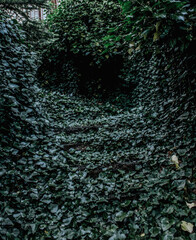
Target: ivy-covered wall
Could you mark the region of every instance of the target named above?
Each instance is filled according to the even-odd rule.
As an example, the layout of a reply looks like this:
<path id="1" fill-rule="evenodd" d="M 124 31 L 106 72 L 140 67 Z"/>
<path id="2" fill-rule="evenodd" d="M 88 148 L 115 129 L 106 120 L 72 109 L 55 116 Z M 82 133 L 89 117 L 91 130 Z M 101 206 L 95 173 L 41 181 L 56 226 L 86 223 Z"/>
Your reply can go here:
<path id="1" fill-rule="evenodd" d="M 26 37 L 24 32 L 20 29 L 20 25 L 18 24 L 16 20 L 10 20 L 9 16 L 2 14 L 0 18 L 0 64 L 1 86 L 0 90 L 1 102 L 0 100 L 1 108 L 1 116 L 0 121 L 1 135 L 1 139 L 5 145 L 12 142 L 21 136 L 21 134 L 29 134 L 33 130 L 36 117 L 37 114 L 35 108 L 33 107 L 35 96 L 35 91 L 36 89 L 34 85 L 35 75 L 37 67 L 36 61 L 36 57 L 34 53 L 30 53 L 28 47 L 24 42 Z"/>

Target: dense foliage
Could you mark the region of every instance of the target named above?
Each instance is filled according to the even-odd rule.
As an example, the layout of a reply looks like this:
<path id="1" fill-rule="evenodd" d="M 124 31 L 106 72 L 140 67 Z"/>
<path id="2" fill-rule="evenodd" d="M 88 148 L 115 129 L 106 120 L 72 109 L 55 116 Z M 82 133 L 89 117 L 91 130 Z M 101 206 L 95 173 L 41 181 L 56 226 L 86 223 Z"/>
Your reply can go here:
<path id="1" fill-rule="evenodd" d="M 196 105 L 195 58 L 192 48 L 194 42 L 193 1 L 153 1 L 135 1 L 120 1 L 126 17 L 124 21 L 118 4 L 111 5 L 111 1 L 63 1 L 59 9 L 49 16 L 48 23 L 55 38 L 47 42 L 42 65 L 38 70 L 40 80 L 49 86 L 54 85 L 58 86 L 57 91 L 40 89 L 35 85 L 36 57 L 26 46 L 26 34 L 15 20 L 9 20 L 0 14 L 0 64 L 1 88 L 0 92 L 1 126 L 0 199 L 0 239 L 31 240 L 50 239 L 65 240 L 69 239 L 118 240 L 126 239 L 135 240 L 196 240 L 195 184 L 196 180 L 195 151 L 195 109 Z M 124 84 L 131 99 L 131 105 L 127 103 L 128 99 L 119 95 L 113 101 L 83 98 L 59 92 L 63 86 L 59 84 L 69 82 L 72 91 L 75 86 L 80 84 L 86 90 L 93 87 L 101 91 L 108 86 L 112 88 L 109 81 L 114 79 L 110 71 L 106 74 L 108 64 L 115 68 L 114 60 L 118 62 L 120 58 L 123 62 L 114 76 L 121 75 L 118 83 Z M 156 14 L 163 12 L 166 16 L 164 22 L 160 16 L 156 20 Z M 184 17 L 185 21 L 176 17 L 180 12 Z M 132 85 L 136 86 L 133 91 L 129 91 Z M 141 35 L 147 29 L 147 36 Z M 96 81 L 102 75 L 102 82 Z M 185 9 L 187 13 L 182 14 Z"/>
<path id="2" fill-rule="evenodd" d="M 7 18 L 8 16 L 1 15 L 0 24 L 0 59 L 1 89 L 0 87 L 1 95 L 1 102 L 0 100 L 1 108 L 1 116 L 0 121 L 1 135 L 1 139 L 5 145 L 14 140 L 22 134 L 29 134 L 32 130 L 32 125 L 34 128 L 35 116 L 37 115 L 36 111 L 33 106 L 35 94 L 34 80 L 37 67 L 35 55 L 34 53 L 30 53 L 27 47 L 24 43 L 25 39 L 25 32 L 21 30 L 19 25 L 16 20 L 11 20 Z"/>
<path id="3" fill-rule="evenodd" d="M 45 48 L 43 64 L 40 69 L 40 77 L 41 81 L 51 85 L 59 85 L 59 83 L 69 83 L 75 79 L 76 85 L 85 92 L 92 92 L 99 89 L 100 94 L 105 89 L 112 88 L 119 84 L 118 76 L 122 65 L 123 57 L 119 54 L 122 50 L 120 42 L 116 42 L 114 50 L 109 53 L 105 51 L 110 44 L 108 41 L 106 47 L 105 44 L 107 40 L 106 37 L 111 28 L 115 28 L 123 18 L 122 17 L 121 9 L 118 3 L 112 0 L 107 1 L 103 0 L 99 1 L 96 0 L 92 1 L 87 0 L 83 1 L 78 1 L 67 0 L 62 1 L 58 9 L 48 16 L 47 23 L 50 29 L 56 36 L 55 42 Z M 118 37 L 114 36 L 116 41 Z"/>
<path id="4" fill-rule="evenodd" d="M 145 72 L 147 71 L 155 65 L 160 65 L 149 77 L 153 77 L 160 78 L 160 84 L 164 81 L 170 82 L 173 79 L 179 86 L 183 81 L 183 84 L 189 85 L 189 78 L 193 79 L 195 71 L 195 55 L 193 52 L 193 48 L 195 44 L 195 6 L 190 0 L 184 1 L 179 1 L 167 0 L 165 1 L 120 1 L 125 15 L 126 17 L 124 22 L 125 23 L 118 27 L 123 29 L 122 33 L 120 37 L 125 39 L 129 46 L 130 47 L 125 47 L 128 59 L 123 70 L 124 77 L 126 77 L 127 85 L 132 84 L 132 82 L 140 82 L 138 75 L 138 70 L 145 78 Z M 150 62 L 148 61 L 153 58 L 154 62 Z M 171 68 L 175 69 L 175 73 L 172 72 Z M 141 71 L 143 69 L 143 74 Z"/>
<path id="5" fill-rule="evenodd" d="M 160 0 L 152 1 L 154 0 L 146 1 L 139 1 L 119 0 L 123 8 L 123 12 L 126 14 L 126 18 L 125 22 L 124 29 L 127 33 L 126 40 L 136 41 L 138 45 L 146 41 L 152 41 L 163 40 L 173 47 L 177 44 L 181 45 L 181 50 L 183 50 L 187 47 L 187 43 L 193 40 L 195 31 L 195 5 L 192 0 L 176 1 L 170 0 L 158 1 Z"/>
<path id="6" fill-rule="evenodd" d="M 46 8 L 48 0 L 10 0 L 0 0 L 0 3 L 1 11 L 8 13 L 12 13 L 10 14 L 11 16 L 14 12 L 14 17 L 19 18 L 25 20 L 30 20 L 29 11 L 36 9 L 43 8 L 41 7 Z"/>
<path id="7" fill-rule="evenodd" d="M 170 108 L 172 104 L 172 98 L 168 99 L 164 106 L 160 104 L 163 100 L 158 91 L 153 89 L 149 90 L 152 82 L 148 82 L 143 87 L 139 86 L 136 90 L 137 95 L 135 107 L 128 112 L 109 103 L 104 104 L 95 100 L 90 103 L 86 100 L 57 93 L 42 92 L 39 97 L 46 118 L 50 123 L 50 127 L 43 137 L 41 142 L 35 137 L 34 141 L 18 160 L 14 170 L 10 169 L 7 176 L 4 170 L 1 174 L 3 184 L 1 201 L 7 204 L 3 209 L 4 217 L 2 221 L 3 225 L 2 238 L 6 239 L 3 234 L 8 235 L 12 230 L 12 239 L 108 239 L 112 240 L 126 239 L 195 240 L 195 233 L 184 232 L 181 227 L 182 221 L 195 225 L 195 208 L 189 208 L 189 204 L 193 204 L 195 199 L 195 186 L 194 153 L 195 143 L 192 137 L 193 112 L 188 115 L 180 115 L 171 125 L 170 118 Z M 179 159 L 179 168 L 172 162 L 170 157 L 176 153 Z M 15 187 L 10 191 L 8 183 L 12 173 L 12 183 Z M 171 108 L 172 114 L 176 111 Z"/>
<path id="8" fill-rule="evenodd" d="M 51 4 L 49 9 L 49 7 L 48 0 L 33 0 L 29 1 L 25 0 L 12 0 L 4 1 L 0 0 L 0 6 L 1 12 L 10 16 L 11 16 L 16 19 L 21 24 L 23 29 L 26 33 L 25 42 L 27 43 L 28 47 L 32 47 L 33 51 L 37 50 L 41 48 L 43 43 L 49 36 L 48 32 L 45 27 L 41 22 L 38 22 L 38 19 L 33 19 L 29 16 L 31 16 L 31 11 L 37 11 L 42 8 L 43 8 L 45 13 L 50 9 L 50 10 L 55 6 Z"/>
<path id="9" fill-rule="evenodd" d="M 15 168 L 20 167 L 20 160 L 24 153 L 28 148 L 29 144 L 29 140 L 33 141 L 36 133 L 42 128 L 43 122 L 40 117 L 39 111 L 39 107 L 35 105 L 35 100 L 37 89 L 34 83 L 37 66 L 37 62 L 35 54 L 30 52 L 27 46 L 24 44 L 26 36 L 25 32 L 21 30 L 21 26 L 14 19 L 12 20 L 0 10 L 0 154 L 1 158 L 0 167 L 0 175 L 1 179 L 0 188 L 0 210 L 1 214 L 0 219 L 0 239 L 16 239 L 16 229 L 7 230 L 6 227 L 10 228 L 13 224 L 11 222 L 5 215 L 10 203 L 10 197 L 5 202 L 4 193 L 11 194 L 13 191 L 18 189 L 17 182 L 20 186 Z M 38 125 L 37 121 L 38 116 L 41 119 Z"/>
<path id="10" fill-rule="evenodd" d="M 55 42 L 45 48 L 43 64 L 39 71 L 40 80 L 47 85 L 59 85 L 61 83 L 68 84 L 72 89 L 78 85 L 80 89 L 83 88 L 84 92 L 92 92 L 99 88 L 99 93 L 103 93 L 105 89 L 109 89 L 119 87 L 124 87 L 128 90 L 133 89 L 139 81 L 133 79 L 136 75 L 137 70 L 132 66 L 136 64 L 140 68 L 139 62 L 146 58 L 147 63 L 152 56 L 156 45 L 157 55 L 171 54 L 174 55 L 175 63 L 177 58 L 184 59 L 185 55 L 192 58 L 187 61 L 188 65 L 193 62 L 194 64 L 192 49 L 194 45 L 195 21 L 194 22 L 195 7 L 191 0 L 181 2 L 179 1 L 126 1 L 119 1 L 122 6 L 124 17 L 117 2 L 111 1 L 70 1 L 64 0 L 55 12 L 49 16 L 47 22 L 50 29 L 56 35 Z M 135 73 L 133 76 L 126 72 L 130 70 Z M 140 52 L 141 58 L 139 58 L 138 52 Z M 193 70 L 189 69 L 189 73 Z"/>

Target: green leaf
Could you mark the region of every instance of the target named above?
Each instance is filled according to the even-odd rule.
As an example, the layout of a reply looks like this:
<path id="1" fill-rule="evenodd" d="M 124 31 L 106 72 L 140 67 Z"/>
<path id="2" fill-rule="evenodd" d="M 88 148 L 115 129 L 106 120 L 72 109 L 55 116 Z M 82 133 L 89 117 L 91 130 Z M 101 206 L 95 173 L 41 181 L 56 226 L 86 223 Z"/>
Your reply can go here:
<path id="1" fill-rule="evenodd" d="M 171 228 L 172 225 L 176 223 L 175 222 L 174 220 L 167 219 L 169 218 L 162 218 L 160 224 L 161 227 L 163 231 L 165 231 Z"/>
<path id="2" fill-rule="evenodd" d="M 115 219 L 115 221 L 117 221 L 121 222 L 125 219 L 127 214 L 125 212 L 121 211 L 117 213 Z"/>

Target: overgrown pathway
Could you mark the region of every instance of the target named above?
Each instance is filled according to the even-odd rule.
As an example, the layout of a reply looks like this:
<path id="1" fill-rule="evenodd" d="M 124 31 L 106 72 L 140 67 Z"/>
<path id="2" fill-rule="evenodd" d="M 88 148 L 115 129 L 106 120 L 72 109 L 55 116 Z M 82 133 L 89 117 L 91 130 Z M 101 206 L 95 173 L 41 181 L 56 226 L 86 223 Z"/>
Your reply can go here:
<path id="1" fill-rule="evenodd" d="M 102 103 L 96 100 L 92 101 L 51 92 L 40 95 L 39 107 L 46 113 L 45 120 L 48 126 L 44 136 L 38 134 L 31 137 L 27 152 L 22 152 L 23 156 L 15 167 L 15 175 L 11 176 L 18 185 L 12 189 L 12 197 L 6 204 L 7 222 L 3 229 L 14 229 L 15 239 L 20 239 L 21 233 L 24 239 L 56 239 L 60 240 L 73 239 L 107 239 L 111 240 L 132 239 L 159 239 L 170 240 L 195 239 L 196 235 L 181 230 L 182 221 L 194 223 L 196 219 L 194 215 L 194 209 L 189 209 L 186 202 L 190 203 L 193 199 L 194 185 L 192 181 L 193 175 L 192 169 L 193 157 L 183 162 L 183 157 L 180 158 L 180 166 L 178 170 L 170 158 L 178 150 L 170 139 L 174 134 L 163 126 L 156 127 L 156 116 L 147 116 L 143 105 L 141 105 L 126 111 L 109 103 Z M 180 155 L 184 155 L 183 150 Z"/>

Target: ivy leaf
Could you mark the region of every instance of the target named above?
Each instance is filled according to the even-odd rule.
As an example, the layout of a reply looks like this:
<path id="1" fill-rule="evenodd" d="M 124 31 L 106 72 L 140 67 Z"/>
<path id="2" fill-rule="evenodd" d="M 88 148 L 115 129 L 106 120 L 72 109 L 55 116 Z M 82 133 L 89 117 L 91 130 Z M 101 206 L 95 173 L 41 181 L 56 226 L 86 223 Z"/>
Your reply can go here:
<path id="1" fill-rule="evenodd" d="M 126 239 L 126 235 L 118 232 L 119 233 L 116 233 L 112 236 L 108 239 L 110 240 L 122 240 Z"/>
<path id="2" fill-rule="evenodd" d="M 117 213 L 115 218 L 115 222 L 116 221 L 122 222 L 125 218 L 127 214 L 125 212 L 121 211 Z"/>
<path id="3" fill-rule="evenodd" d="M 154 42 L 160 39 L 160 33 L 159 32 L 155 32 L 153 38 L 153 40 Z"/>
<path id="4" fill-rule="evenodd" d="M 73 217 L 69 217 L 69 218 L 63 220 L 63 224 L 67 226 L 72 222 L 70 221 L 74 218 Z"/>
<path id="5" fill-rule="evenodd" d="M 152 237 L 156 237 L 160 232 L 160 228 L 158 227 L 152 227 L 150 230 L 151 235 Z"/>
<path id="6" fill-rule="evenodd" d="M 187 203 L 186 201 L 186 204 L 188 207 L 190 209 L 194 207 L 196 207 L 196 202 L 191 203 Z"/>
<path id="7" fill-rule="evenodd" d="M 177 156 L 175 155 L 174 154 L 171 158 L 171 160 L 175 165 L 177 170 L 178 168 L 179 170 L 179 161 Z"/>
<path id="8" fill-rule="evenodd" d="M 169 229 L 175 222 L 174 220 L 171 220 L 167 218 L 162 218 L 161 221 L 161 227 L 163 231 L 165 231 Z"/>
<path id="9" fill-rule="evenodd" d="M 192 233 L 193 231 L 193 227 L 195 226 L 191 223 L 184 221 L 181 222 L 181 227 L 183 231 L 188 231 L 186 232 Z"/>

